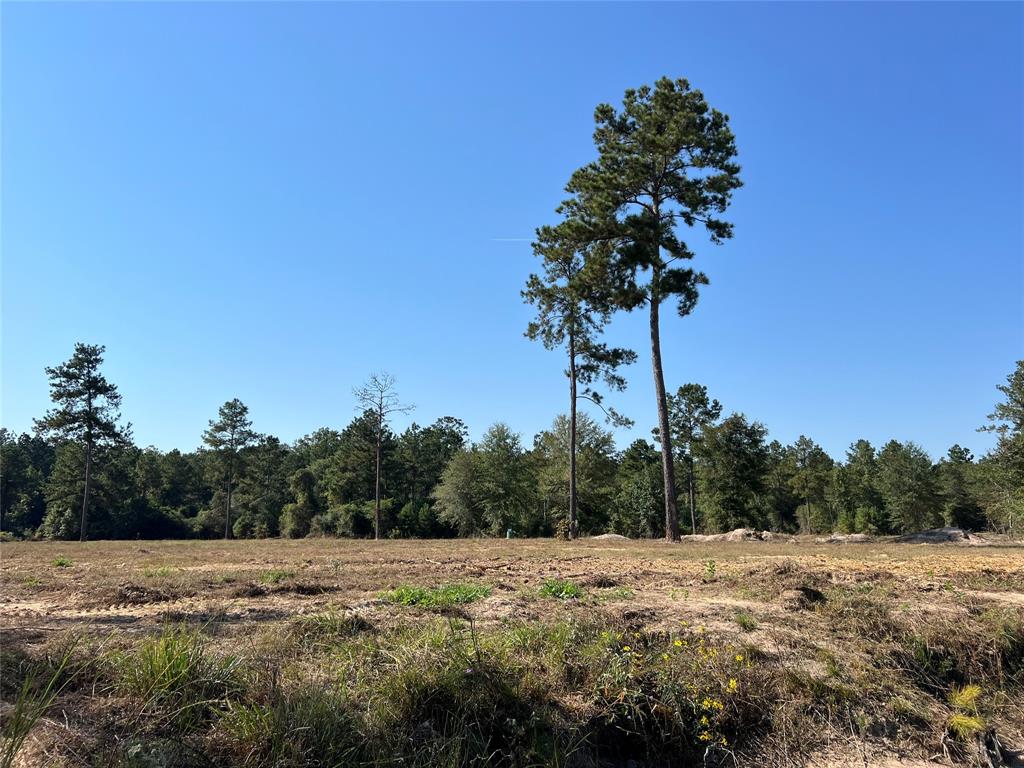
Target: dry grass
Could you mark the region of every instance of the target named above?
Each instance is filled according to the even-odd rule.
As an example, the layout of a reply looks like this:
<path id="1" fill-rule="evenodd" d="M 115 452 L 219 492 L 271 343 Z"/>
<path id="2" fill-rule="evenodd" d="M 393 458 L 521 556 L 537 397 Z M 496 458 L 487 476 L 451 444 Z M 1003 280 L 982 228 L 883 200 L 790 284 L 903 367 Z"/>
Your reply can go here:
<path id="1" fill-rule="evenodd" d="M 746 764 L 793 764 L 870 757 L 875 763 L 898 755 L 976 761 L 992 728 L 1005 746 L 1024 747 L 1024 548 L 939 545 L 827 545 L 810 542 L 681 544 L 619 541 L 304 541 L 0 543 L 5 700 L 14 703 L 25 663 L 44 676 L 46 654 L 71 634 L 78 639 L 84 678 L 59 696 L 68 723 L 59 728 L 41 719 L 34 746 L 71 764 L 84 753 L 93 765 L 129 765 L 126 749 L 157 763 L 164 741 L 188 746 L 175 751 L 183 765 L 288 765 L 403 764 L 588 765 L 635 758 L 639 765 L 671 765 L 676 754 Z M 473 593 L 474 600 L 384 600 L 381 595 L 439 595 L 453 584 Z M 549 584 L 573 584 L 573 600 L 543 596 Z M 58 555 L 73 560 L 73 567 L 53 567 Z"/>

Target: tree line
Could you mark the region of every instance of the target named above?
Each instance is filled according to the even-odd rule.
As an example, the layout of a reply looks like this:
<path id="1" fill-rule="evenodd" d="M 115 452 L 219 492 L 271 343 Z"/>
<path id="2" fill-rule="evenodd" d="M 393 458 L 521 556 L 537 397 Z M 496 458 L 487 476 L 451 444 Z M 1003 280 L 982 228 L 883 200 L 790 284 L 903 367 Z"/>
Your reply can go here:
<path id="1" fill-rule="evenodd" d="M 400 403 L 391 376 L 373 376 L 357 401 L 366 406 L 342 429 L 322 428 L 290 444 L 255 430 L 246 405 L 236 399 L 225 402 L 204 432 L 202 448 L 189 452 L 135 446 L 129 424 L 121 424 L 119 392 L 100 372 L 104 348 L 78 344 L 70 361 L 49 370 L 54 408 L 37 421 L 34 433 L 17 435 L 0 428 L 0 529 L 8 535 L 36 538 L 347 537 L 560 536 L 614 532 L 633 537 L 663 536 L 664 489 L 659 430 L 619 451 L 606 425 L 582 411 L 577 420 L 575 521 L 571 519 L 570 443 L 573 439 L 569 416 L 560 415 L 528 444 L 503 422 L 492 425 L 478 442 L 470 442 L 466 425 L 451 415 L 395 432 L 387 417 Z M 711 533 L 744 527 L 796 533 L 860 532 L 897 534 L 945 524 L 1019 533 L 1024 505 L 1024 360 L 999 388 L 1002 396 L 985 428 L 997 432 L 997 447 L 979 459 L 957 444 L 936 463 L 915 443 L 892 440 L 877 448 L 866 440 L 856 440 L 838 461 L 804 435 L 788 446 L 769 438 L 766 427 L 738 412 L 729 412 L 700 385 L 687 383 L 666 397 L 674 462 L 683 467 L 674 490 L 688 501 L 683 530 Z"/>

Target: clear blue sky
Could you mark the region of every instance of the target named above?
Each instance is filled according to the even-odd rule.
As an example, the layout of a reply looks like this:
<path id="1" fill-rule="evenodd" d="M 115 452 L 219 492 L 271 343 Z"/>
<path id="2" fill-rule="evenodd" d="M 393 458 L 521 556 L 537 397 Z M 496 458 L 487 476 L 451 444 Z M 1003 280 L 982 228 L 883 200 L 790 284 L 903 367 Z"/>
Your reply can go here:
<path id="1" fill-rule="evenodd" d="M 700 247 L 697 262 L 712 278 L 693 317 L 663 323 L 667 384 L 701 381 L 726 407 L 762 421 L 784 443 L 805 432 L 838 457 L 855 438 L 917 440 L 936 457 L 957 441 L 981 454 L 991 440 L 975 433 L 1024 347 L 1024 60 L 1024 4 L 254 4 L 176 3 L 2 4 L 2 422 L 22 431 L 49 405 L 44 366 L 61 362 L 79 340 L 108 346 L 106 372 L 120 387 L 139 444 L 192 449 L 220 403 L 236 395 L 249 405 L 256 428 L 290 441 L 323 425 L 343 427 L 355 414 L 351 389 L 375 369 L 392 371 L 421 424 L 447 414 L 465 419 L 474 438 L 499 418 L 523 434 L 525 442 L 567 408 L 562 357 L 522 337 L 530 313 L 518 294 L 534 263 L 528 241 L 537 225 L 550 222 L 570 171 L 592 158 L 592 109 L 662 75 L 685 76 L 733 120 L 745 182 L 732 209 L 736 238 L 722 247 Z M 633 344 L 641 355 L 615 405 L 638 421 L 617 440 L 649 435 L 655 414 L 644 316 L 622 315 L 610 329 L 612 342 Z"/>

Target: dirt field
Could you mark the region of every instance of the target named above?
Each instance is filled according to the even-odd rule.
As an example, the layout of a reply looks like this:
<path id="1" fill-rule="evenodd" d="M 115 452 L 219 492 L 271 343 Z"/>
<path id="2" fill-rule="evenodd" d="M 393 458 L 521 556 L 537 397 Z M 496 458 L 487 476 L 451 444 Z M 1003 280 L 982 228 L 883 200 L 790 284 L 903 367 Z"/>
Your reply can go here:
<path id="1" fill-rule="evenodd" d="M 851 670 L 870 666 L 875 652 L 862 612 L 865 600 L 885 607 L 888 621 L 916 630 L 960 625 L 969 634 L 972 621 L 1000 617 L 1019 626 L 1024 614 L 1024 547 L 1004 545 L 821 544 L 810 541 L 671 544 L 617 540 L 587 540 L 571 543 L 542 540 L 366 541 L 325 540 L 273 541 L 30 542 L 0 544 L 0 626 L 4 647 L 32 654 L 67 632 L 90 636 L 117 648 L 160 634 L 169 622 L 199 625 L 217 647 L 238 649 L 240 640 L 253 652 L 288 632 L 301 617 L 337 612 L 363 619 L 378 632 L 421 625 L 437 618 L 437 610 L 386 601 L 384 592 L 399 586 L 486 585 L 490 595 L 457 608 L 459 617 L 485 632 L 514 625 L 601 620 L 647 637 L 673 637 L 674 632 L 696 630 L 732 647 L 748 648 L 784 668 L 815 680 L 839 678 L 836 659 Z M 1024 704 L 1001 697 L 992 717 L 1006 750 L 1024 748 Z M 906 749 L 885 735 L 857 748 L 875 764 L 900 756 L 923 759 L 931 745 Z M 572 600 L 541 596 L 541 586 L 550 579 L 566 580 L 581 589 Z M 836 761 L 851 754 L 864 765 L 850 744 L 837 745 Z M 937 761 L 954 760 L 937 735 Z"/>
<path id="2" fill-rule="evenodd" d="M 738 608 L 752 613 L 760 626 L 747 640 L 776 633 L 802 635 L 815 613 L 789 611 L 785 592 L 796 587 L 877 585 L 906 612 L 943 612 L 972 601 L 1024 608 L 1024 547 L 977 547 L 891 544 L 731 543 L 668 545 L 658 542 L 584 540 L 573 544 L 546 540 L 359 541 L 345 540 L 193 541 L 7 543 L 0 545 L 0 623 L 8 641 L 62 628 L 155 632 L 167 619 L 218 622 L 226 630 L 247 633 L 333 606 L 345 606 L 384 621 L 407 621 L 406 609 L 380 601 L 379 592 L 402 584 L 431 586 L 455 582 L 485 583 L 493 588 L 492 596 L 465 608 L 478 622 L 550 618 L 552 611 L 630 613 L 646 631 L 684 620 L 729 634 L 742 631 L 732 619 Z M 582 600 L 550 602 L 536 596 L 541 582 L 553 578 L 573 580 L 586 590 Z M 71 562 L 64 567 L 53 564 L 62 556 Z"/>

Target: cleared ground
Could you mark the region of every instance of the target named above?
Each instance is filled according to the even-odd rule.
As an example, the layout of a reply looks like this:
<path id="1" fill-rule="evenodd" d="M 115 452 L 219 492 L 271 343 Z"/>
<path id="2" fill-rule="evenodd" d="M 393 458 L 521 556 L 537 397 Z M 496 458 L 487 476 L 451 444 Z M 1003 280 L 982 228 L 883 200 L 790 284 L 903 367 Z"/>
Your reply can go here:
<path id="1" fill-rule="evenodd" d="M 739 656 L 745 654 L 808 688 L 812 710 L 818 685 L 854 688 L 845 705 L 852 723 L 861 714 L 869 720 L 852 735 L 839 724 L 834 734 L 786 749 L 786 739 L 800 740 L 800 734 L 772 735 L 778 724 L 768 723 L 761 741 L 798 762 L 809 760 L 879 764 L 895 758 L 978 762 L 977 750 L 951 750 L 945 722 L 956 712 L 942 686 L 952 691 L 982 676 L 986 728 L 994 728 L 1005 751 L 1024 748 L 1024 703 L 1015 699 L 1021 638 L 1011 635 L 1004 658 L 976 660 L 945 680 L 924 678 L 919 690 L 881 691 L 886 671 L 877 658 L 903 647 L 903 635 L 956 656 L 973 633 L 992 630 L 979 645 L 1024 626 L 1024 548 L 1006 545 L 823 544 L 807 541 L 672 544 L 615 540 L 585 540 L 573 543 L 540 540 L 364 541 L 330 540 L 205 542 L 20 542 L 0 544 L 0 623 L 4 649 L 35 657 L 69 634 L 91 637 L 106 652 L 123 650 L 165 632 L 168 624 L 198 626 L 216 653 L 243 653 L 251 660 L 281 652 L 281 638 L 294 636 L 304 617 L 343 616 L 380 637 L 456 621 L 495 637 L 516 627 L 582 624 L 613 627 L 645 648 L 697 633 Z M 427 608 L 388 601 L 386 592 L 402 585 L 432 587 L 449 584 L 487 586 L 490 595 L 455 607 Z M 582 712 L 579 723 L 594 719 L 593 687 L 567 685 L 559 709 Z M 566 599 L 541 595 L 543 585 L 557 579 L 579 588 L 579 595 Z M 888 724 L 879 713 L 893 708 L 893 697 L 906 701 L 905 720 L 926 720 L 901 730 L 899 712 Z M 50 722 L 48 746 L 33 759 L 59 759 L 60 728 Z M 88 708 L 79 695 L 65 710 L 69 734 Z M 862 694 L 888 699 L 865 704 Z M 917 645 L 907 645 L 911 666 Z M 834 704 L 834 689 L 824 697 Z"/>
<path id="2" fill-rule="evenodd" d="M 759 629 L 744 634 L 748 641 L 763 635 L 820 630 L 813 612 L 791 610 L 795 595 L 783 595 L 795 587 L 869 586 L 883 591 L 902 612 L 945 612 L 975 602 L 1024 607 L 1024 548 L 1004 546 L 970 547 L 949 545 L 770 543 L 668 544 L 636 541 L 466 540 L 425 541 L 275 540 L 218 542 L 194 541 L 8 543 L 0 546 L 0 599 L 4 636 L 28 639 L 36 632 L 72 628 L 101 632 L 114 628 L 134 632 L 157 632 L 166 620 L 216 621 L 224 631 L 246 633 L 331 607 L 345 606 L 383 621 L 409 621 L 408 611 L 378 599 L 381 591 L 401 585 L 437 585 L 456 582 L 488 584 L 493 595 L 464 608 L 474 619 L 485 624 L 510 619 L 549 619 L 560 613 L 596 612 L 633 615 L 635 625 L 651 631 L 685 621 L 728 633 L 742 632 L 733 618 L 739 608 L 753 613 Z M 585 589 L 583 599 L 554 602 L 537 597 L 541 583 L 552 578 L 572 580 Z"/>

